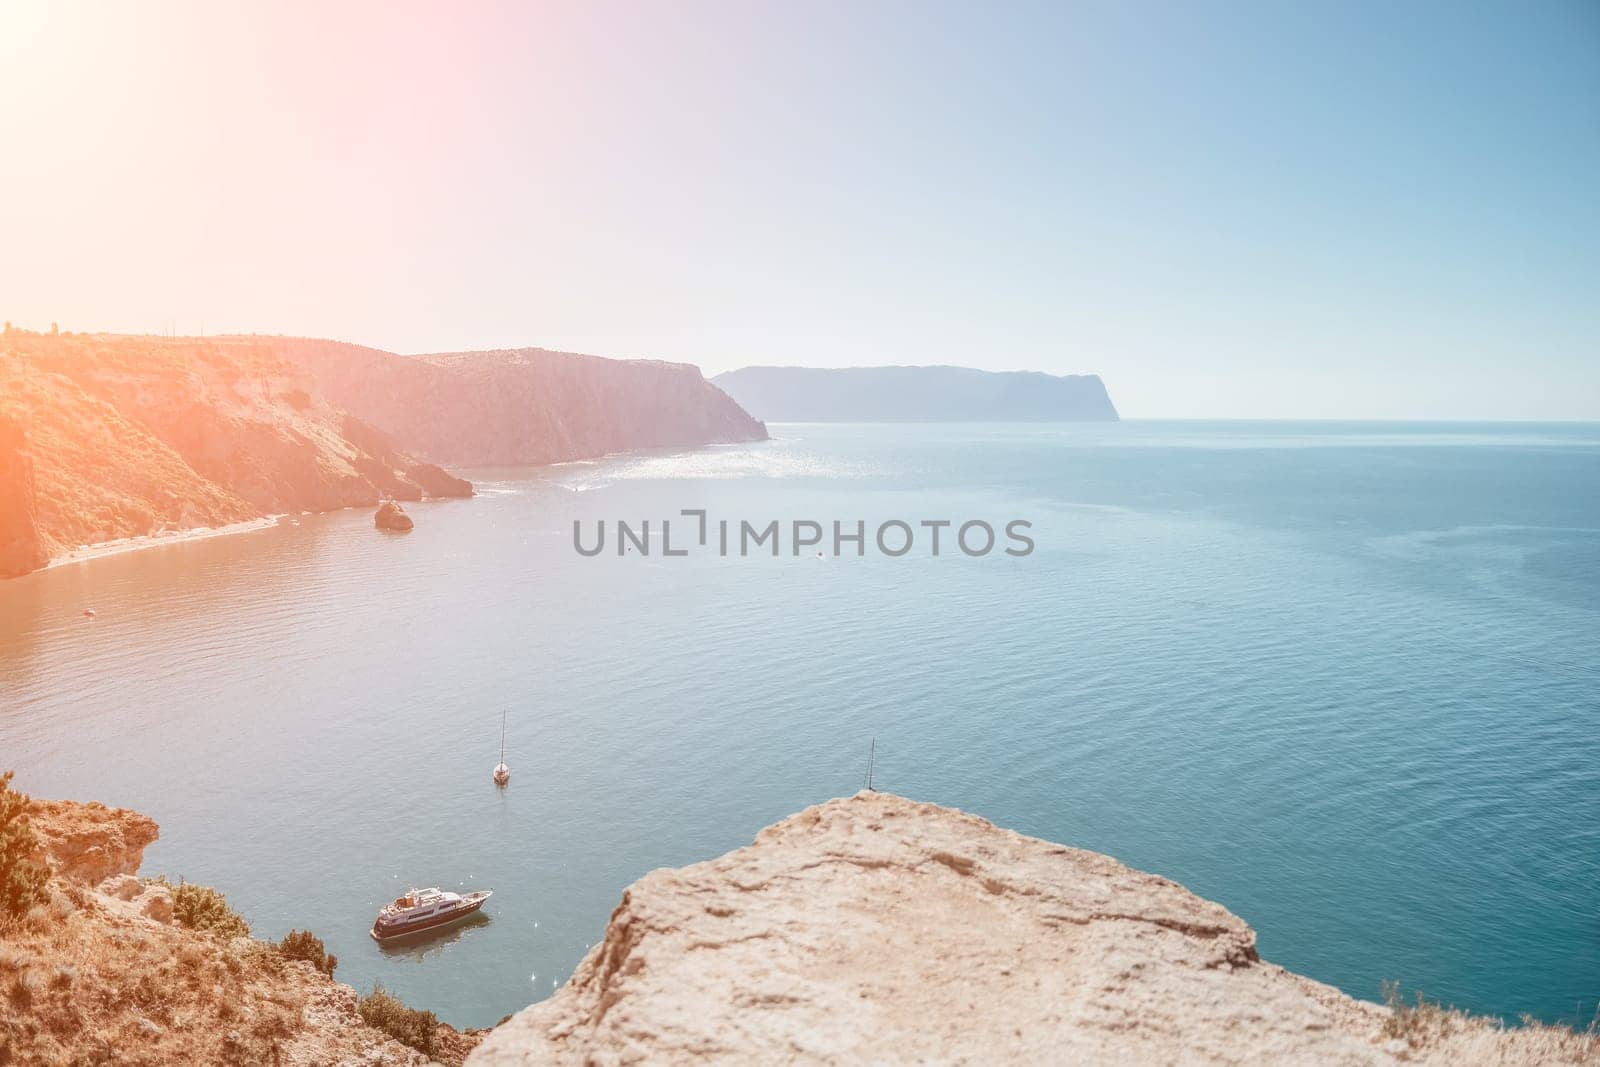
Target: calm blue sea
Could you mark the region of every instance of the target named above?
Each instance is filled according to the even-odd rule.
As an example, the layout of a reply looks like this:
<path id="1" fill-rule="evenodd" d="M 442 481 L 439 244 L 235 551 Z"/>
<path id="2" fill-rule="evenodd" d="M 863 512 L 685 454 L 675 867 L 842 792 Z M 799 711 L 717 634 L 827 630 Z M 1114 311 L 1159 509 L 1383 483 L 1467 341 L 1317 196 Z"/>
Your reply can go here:
<path id="1" fill-rule="evenodd" d="M 1222 903 L 1258 929 L 1263 957 L 1373 1000 L 1386 977 L 1474 1011 L 1588 1021 L 1600 979 L 1600 425 L 1131 422 L 1113 426 L 776 425 L 773 442 L 528 470 L 476 471 L 477 499 L 415 506 L 413 534 L 381 535 L 365 511 L 301 517 L 275 529 L 76 564 L 0 585 L 0 760 L 26 792 L 136 807 L 163 826 L 144 868 L 221 887 L 262 936 L 309 926 L 340 956 L 338 977 L 363 988 L 376 980 L 457 1025 L 489 1025 L 565 981 L 628 884 L 654 866 L 687 864 L 747 843 L 762 825 L 858 786 L 875 736 L 878 787 L 973 811 L 1022 832 L 1107 853 Z M 735 521 L 1031 520 L 1036 550 L 1028 556 L 907 555 L 746 557 L 576 554 L 572 521 L 661 520 L 687 507 Z M 381 951 L 366 935 L 375 909 L 409 883 L 493 887 L 488 922 L 403 951 Z M 502 710 L 509 712 L 510 789 L 491 786 Z"/>

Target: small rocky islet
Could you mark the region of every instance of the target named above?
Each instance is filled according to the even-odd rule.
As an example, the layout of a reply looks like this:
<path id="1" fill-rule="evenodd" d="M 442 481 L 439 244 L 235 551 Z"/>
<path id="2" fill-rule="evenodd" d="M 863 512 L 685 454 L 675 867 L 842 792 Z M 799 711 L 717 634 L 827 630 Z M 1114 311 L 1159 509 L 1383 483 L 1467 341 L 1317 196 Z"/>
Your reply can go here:
<path id="1" fill-rule="evenodd" d="M 395 532 L 405 532 L 413 529 L 414 521 L 405 511 L 399 503 L 393 500 L 384 500 L 379 506 L 374 515 L 374 524 L 377 529 Z"/>

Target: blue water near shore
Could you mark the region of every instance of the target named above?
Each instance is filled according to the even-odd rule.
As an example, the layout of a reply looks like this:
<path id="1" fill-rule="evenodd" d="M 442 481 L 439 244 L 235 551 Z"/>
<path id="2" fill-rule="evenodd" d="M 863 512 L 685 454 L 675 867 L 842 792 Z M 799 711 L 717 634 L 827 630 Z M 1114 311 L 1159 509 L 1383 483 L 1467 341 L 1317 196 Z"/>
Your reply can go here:
<path id="1" fill-rule="evenodd" d="M 363 988 L 376 980 L 457 1025 L 486 1025 L 552 991 L 598 937 L 624 886 L 650 869 L 718 856 L 789 812 L 859 787 L 870 737 L 877 739 L 879 787 L 976 812 L 1022 832 L 1101 851 L 1176 880 L 1249 921 L 1265 958 L 1370 999 L 1386 977 L 1477 1012 L 1588 1021 L 1600 979 L 1600 425 L 1133 423 L 1105 426 L 775 426 L 773 442 L 519 471 L 478 471 L 479 498 L 415 506 L 411 535 L 379 534 L 365 511 L 303 517 L 274 529 L 74 564 L 0 585 L 0 759 L 27 792 L 136 807 L 163 826 L 144 868 L 221 887 L 262 936 L 309 926 L 340 956 L 339 977 Z M 658 520 L 703 507 L 713 520 L 1031 520 L 1032 555 L 905 555 L 750 557 L 576 554 L 573 522 Z M 399 951 L 379 949 L 366 935 L 375 909 L 409 882 L 494 887 L 488 922 Z M 502 708 L 510 711 L 510 789 L 490 785 Z"/>

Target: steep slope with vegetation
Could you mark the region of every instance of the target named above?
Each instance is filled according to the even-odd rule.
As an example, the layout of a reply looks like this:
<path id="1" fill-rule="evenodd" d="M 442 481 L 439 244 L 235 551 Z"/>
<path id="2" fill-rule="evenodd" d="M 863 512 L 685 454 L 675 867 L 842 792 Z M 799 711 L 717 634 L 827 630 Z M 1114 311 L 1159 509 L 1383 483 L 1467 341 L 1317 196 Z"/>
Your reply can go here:
<path id="1" fill-rule="evenodd" d="M 22 573 L 44 566 L 50 556 L 38 519 L 37 487 L 32 456 L 26 449 L 27 438 L 23 423 L 16 417 L 0 417 L 0 578 Z"/>
<path id="2" fill-rule="evenodd" d="M 176 530 L 220 525 L 276 513 L 375 505 L 381 497 L 470 496 L 471 485 L 398 449 L 386 435 L 325 401 L 303 370 L 252 339 L 218 340 L 34 333 L 9 328 L 0 338 L 0 502 L 7 505 L 0 523 L 0 578 L 23 573 L 80 545 Z"/>
<path id="3" fill-rule="evenodd" d="M 250 938 L 248 926 L 217 892 L 203 886 L 135 876 L 144 849 L 157 837 L 156 823 L 136 813 L 95 804 L 31 801 L 10 789 L 7 774 L 0 787 L 0 1064 L 135 1064 L 343 1065 L 460 1064 L 483 1034 L 459 1032 L 377 990 L 366 998 L 331 978 L 338 964 L 312 933 L 296 930 L 276 945 Z"/>
<path id="4" fill-rule="evenodd" d="M 326 341 L 275 338 L 276 351 L 307 369 L 329 399 L 435 462 L 459 466 L 547 464 L 636 450 L 697 447 L 709 444 L 767 439 L 766 428 L 690 365 L 647 360 L 619 360 L 533 348 L 406 357 L 359 346 Z"/>
<path id="5" fill-rule="evenodd" d="M 236 522 L 278 513 L 376 505 L 385 496 L 401 500 L 470 495 L 471 485 L 434 465 L 536 465 L 638 450 L 766 439 L 766 429 L 690 365 L 640 360 L 627 361 L 533 349 L 407 357 L 339 342 L 276 337 L 167 338 L 140 336 L 39 333 L 8 328 L 0 337 L 0 578 L 23 574 L 82 545 Z"/>

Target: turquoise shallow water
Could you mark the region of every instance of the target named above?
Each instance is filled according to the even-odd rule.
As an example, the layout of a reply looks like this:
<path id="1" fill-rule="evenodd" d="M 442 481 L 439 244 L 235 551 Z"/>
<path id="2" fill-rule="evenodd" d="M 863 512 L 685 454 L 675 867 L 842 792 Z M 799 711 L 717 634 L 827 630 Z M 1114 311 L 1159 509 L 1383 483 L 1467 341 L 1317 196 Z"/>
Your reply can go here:
<path id="1" fill-rule="evenodd" d="M 1133 423 L 1109 426 L 774 426 L 774 442 L 526 471 L 477 471 L 478 499 L 416 506 L 417 530 L 401 538 L 377 533 L 365 512 L 301 517 L 296 525 L 72 565 L 0 585 L 0 760 L 29 792 L 137 807 L 163 825 L 144 868 L 220 886 L 263 936 L 309 926 L 340 956 L 339 978 L 363 988 L 376 979 L 455 1024 L 485 1025 L 551 991 L 599 934 L 623 887 L 649 869 L 716 856 L 801 806 L 856 789 L 874 735 L 879 787 L 974 811 L 1023 832 L 1106 852 L 1223 903 L 1258 929 L 1263 957 L 1371 999 L 1387 977 L 1474 1011 L 1588 1021 L 1600 985 L 1600 425 Z M 572 520 L 660 519 L 697 506 L 729 520 L 1031 519 L 1032 556 L 863 558 L 580 557 L 572 548 Z M 488 922 L 402 951 L 381 951 L 365 935 L 375 909 L 408 882 L 493 886 Z M 510 709 L 511 788 L 491 786 L 501 709 Z"/>

